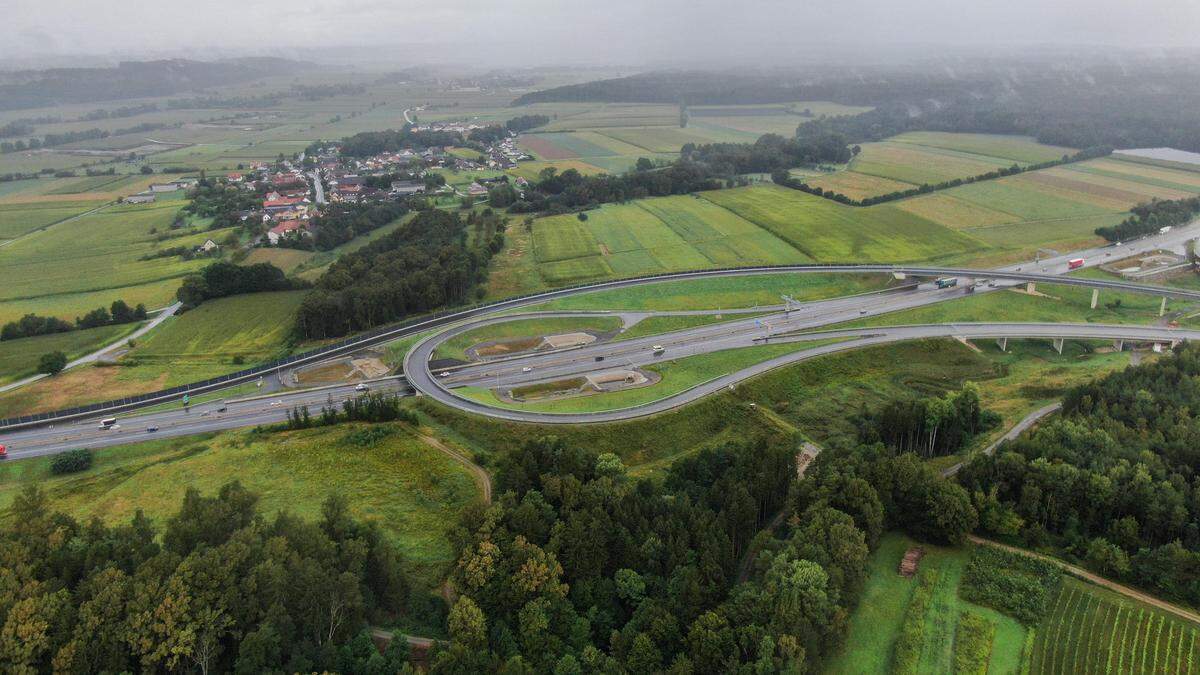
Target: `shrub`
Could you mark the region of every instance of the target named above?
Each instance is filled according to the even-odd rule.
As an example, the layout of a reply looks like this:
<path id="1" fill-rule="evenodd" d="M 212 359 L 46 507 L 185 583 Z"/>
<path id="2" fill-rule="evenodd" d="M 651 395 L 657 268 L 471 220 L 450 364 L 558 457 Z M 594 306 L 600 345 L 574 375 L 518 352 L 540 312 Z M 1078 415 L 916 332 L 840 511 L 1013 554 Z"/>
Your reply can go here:
<path id="1" fill-rule="evenodd" d="M 1008 552 L 993 546 L 976 546 L 965 570 L 960 588 L 960 596 L 964 599 L 977 604 L 990 607 L 1017 619 L 1027 626 L 1036 625 L 1044 614 L 1050 597 L 1061 581 L 1062 571 L 1054 564 L 1032 557 Z"/>
<path id="2" fill-rule="evenodd" d="M 90 468 L 92 464 L 92 455 L 90 451 L 86 449 L 75 449 L 58 454 L 52 460 L 50 466 L 51 474 L 60 475 L 84 471 Z"/>
<path id="3" fill-rule="evenodd" d="M 920 574 L 917 586 L 905 611 L 899 637 L 896 641 L 894 650 L 893 672 L 899 675 L 919 673 L 920 653 L 924 635 L 925 616 L 939 577 L 939 570 L 931 569 Z"/>
<path id="4" fill-rule="evenodd" d="M 67 356 L 61 351 L 56 351 L 44 354 L 40 357 L 38 365 L 38 372 L 44 374 L 53 376 L 65 369 L 67 362 Z"/>
<path id="5" fill-rule="evenodd" d="M 987 675 L 990 658 L 990 654 L 995 633 L 995 625 L 988 619 L 976 613 L 967 611 L 960 614 L 955 634 L 954 653 L 954 673 L 961 675 Z"/>

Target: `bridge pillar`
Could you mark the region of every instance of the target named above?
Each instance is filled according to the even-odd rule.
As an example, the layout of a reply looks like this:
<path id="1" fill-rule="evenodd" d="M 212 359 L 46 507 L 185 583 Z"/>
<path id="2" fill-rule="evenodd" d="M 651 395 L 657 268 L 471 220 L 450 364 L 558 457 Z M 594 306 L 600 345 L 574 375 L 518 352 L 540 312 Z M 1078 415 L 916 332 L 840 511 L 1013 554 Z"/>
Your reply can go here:
<path id="1" fill-rule="evenodd" d="M 1097 307 L 1099 294 L 1099 288 L 1094 288 L 1093 290 L 1090 308 L 1094 310 Z"/>
<path id="2" fill-rule="evenodd" d="M 1026 292 L 1030 294 L 1034 294 L 1036 287 L 1036 283 L 1032 281 L 1026 282 Z"/>
<path id="3" fill-rule="evenodd" d="M 1006 352 L 1007 348 L 1007 337 L 997 338 L 997 344 L 1002 352 Z"/>
<path id="4" fill-rule="evenodd" d="M 1123 339 L 1115 339 L 1113 342 L 1113 346 L 1115 350 L 1119 352 L 1123 351 Z"/>
<path id="5" fill-rule="evenodd" d="M 1056 351 L 1061 355 L 1063 351 L 1064 339 L 1062 338 L 1053 338 L 1053 346 Z"/>
<path id="6" fill-rule="evenodd" d="M 1167 303 L 1167 298 L 1164 296 L 1161 301 L 1159 315 L 1161 317 L 1165 315 Z"/>
<path id="7" fill-rule="evenodd" d="M 1171 340 L 1170 345 L 1171 349 L 1173 350 L 1179 345 L 1180 341 L 1181 340 L 1173 339 L 1175 340 Z"/>

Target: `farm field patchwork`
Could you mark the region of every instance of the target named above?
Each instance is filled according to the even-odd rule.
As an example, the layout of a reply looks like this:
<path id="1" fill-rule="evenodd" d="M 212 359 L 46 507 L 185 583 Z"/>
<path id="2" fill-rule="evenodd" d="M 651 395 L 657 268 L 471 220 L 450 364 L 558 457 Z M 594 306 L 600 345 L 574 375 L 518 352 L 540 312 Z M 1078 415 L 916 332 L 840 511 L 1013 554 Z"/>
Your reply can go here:
<path id="1" fill-rule="evenodd" d="M 932 132 L 909 132 L 880 142 L 861 144 L 861 151 L 844 170 L 807 180 L 811 185 L 842 193 L 855 199 L 890 193 L 926 184 L 934 184 L 958 178 L 966 178 L 1017 164 L 1023 166 L 1059 159 L 1065 154 L 1071 154 L 1072 149 L 1040 144 L 1028 137 L 999 135 Z"/>
<path id="2" fill-rule="evenodd" d="M 82 293 L 98 293 L 108 299 L 87 309 L 122 298 L 132 305 L 135 287 L 179 278 L 208 264 L 204 259 L 186 261 L 178 257 L 143 258 L 157 249 L 183 245 L 197 245 L 210 237 L 219 239 L 228 231 L 200 232 L 159 240 L 158 235 L 170 232 L 170 226 L 184 201 L 144 205 L 117 205 L 32 233 L 0 249 L 0 316 L 8 315 L 7 302 L 42 299 L 36 306 L 39 314 L 69 317 L 58 301 Z M 162 305 L 146 302 L 149 309 Z"/>
<path id="3" fill-rule="evenodd" d="M 16 203 L 0 203 L 0 241 L 13 239 L 33 231 L 78 215 L 103 204 L 103 201 L 74 201 L 68 202 L 52 201 L 50 202 Z"/>
<path id="4" fill-rule="evenodd" d="M 766 229 L 793 246 L 810 259 L 819 262 L 852 262 L 932 260 L 982 250 L 986 246 L 974 238 L 886 204 L 869 207 L 850 207 L 798 191 L 772 185 L 704 192 L 701 196 Z"/>
<path id="5" fill-rule="evenodd" d="M 735 265 L 804 262 L 809 259 L 765 229 L 708 201 L 689 196 L 651 199 L 622 205 L 608 205 L 586 212 L 586 220 L 581 221 L 574 215 L 551 216 L 534 221 L 531 242 L 536 273 L 547 284 L 610 277 L 624 277 L 657 272 Z"/>

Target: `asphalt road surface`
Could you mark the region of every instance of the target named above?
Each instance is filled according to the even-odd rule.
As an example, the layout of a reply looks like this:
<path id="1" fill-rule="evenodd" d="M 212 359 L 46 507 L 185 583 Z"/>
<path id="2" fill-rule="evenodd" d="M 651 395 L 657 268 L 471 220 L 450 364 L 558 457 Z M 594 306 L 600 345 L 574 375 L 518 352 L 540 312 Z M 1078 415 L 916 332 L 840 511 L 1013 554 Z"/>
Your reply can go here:
<path id="1" fill-rule="evenodd" d="M 798 336 L 791 333 L 959 297 L 966 291 L 963 286 L 940 290 L 927 283 L 915 291 L 869 294 L 803 304 L 765 317 L 743 319 L 661 335 L 467 366 L 441 379 L 428 371 L 428 358 L 438 342 L 459 332 L 503 319 L 491 315 L 547 300 L 545 295 L 468 313 L 467 322 L 441 333 L 411 351 L 405 365 L 408 381 L 393 379 L 374 387 L 398 391 L 411 385 L 422 392 L 461 409 L 501 418 L 558 423 L 579 423 L 612 421 L 668 410 L 733 385 L 745 379 L 788 363 L 867 345 L 938 336 L 1103 338 L 1168 341 L 1200 338 L 1199 331 L 1137 326 L 994 324 L 967 324 L 859 329 Z M 574 416 L 514 412 L 470 402 L 450 394 L 445 386 L 499 386 L 550 380 L 567 375 L 642 365 L 660 360 L 770 342 L 825 339 L 834 337 L 844 341 L 785 355 L 727 375 L 683 393 L 637 409 Z M 98 418 L 12 432 L 0 436 L 13 458 L 49 454 L 79 447 L 105 447 L 160 437 L 187 435 L 282 421 L 293 406 L 308 405 L 314 412 L 330 398 L 336 401 L 354 394 L 352 385 L 314 391 L 300 391 L 229 403 L 226 413 L 217 413 L 215 403 L 168 411 L 119 416 L 119 429 L 99 430 Z M 1013 265 L 993 271 L 963 270 L 963 284 L 969 279 L 993 279 L 994 287 L 980 286 L 976 293 L 1018 284 L 1024 279 L 1052 280 L 1067 271 L 1067 260 L 1083 256 L 1089 267 L 1139 252 L 1163 248 L 1177 250 L 1200 233 L 1200 226 L 1193 225 L 1118 247 L 1104 247 L 1062 255 L 1039 262 Z M 943 273 L 945 269 L 914 266 L 873 265 L 869 266 L 834 266 L 796 271 L 886 272 L 898 269 L 912 274 Z M 610 282 L 597 288 L 551 292 L 553 298 L 653 282 L 643 280 Z M 787 272 L 780 269 L 764 268 L 680 275 L 691 278 Z M 1147 289 L 1146 285 L 1072 278 L 1072 282 L 1108 288 Z M 1149 288 L 1148 292 L 1200 300 L 1198 292 Z M 649 348 L 659 343 L 667 352 L 657 357 Z"/>
<path id="2" fill-rule="evenodd" d="M 339 406 L 343 400 L 358 395 L 354 384 L 342 386 L 295 392 L 279 396 L 272 395 L 227 402 L 225 412 L 216 412 L 223 404 L 219 401 L 193 405 L 185 410 L 181 403 L 172 405 L 169 409 L 132 416 L 117 416 L 117 426 L 107 430 L 100 428 L 99 418 L 72 423 L 38 427 L 5 435 L 0 442 L 8 447 L 8 458 L 15 459 L 51 454 L 77 448 L 100 448 L 168 437 L 175 437 L 286 421 L 288 411 L 295 407 L 308 405 L 312 414 L 318 414 L 320 407 L 331 401 Z M 370 391 L 411 392 L 403 378 L 389 378 L 369 383 Z M 152 427 L 157 427 L 156 431 L 147 431 Z"/>

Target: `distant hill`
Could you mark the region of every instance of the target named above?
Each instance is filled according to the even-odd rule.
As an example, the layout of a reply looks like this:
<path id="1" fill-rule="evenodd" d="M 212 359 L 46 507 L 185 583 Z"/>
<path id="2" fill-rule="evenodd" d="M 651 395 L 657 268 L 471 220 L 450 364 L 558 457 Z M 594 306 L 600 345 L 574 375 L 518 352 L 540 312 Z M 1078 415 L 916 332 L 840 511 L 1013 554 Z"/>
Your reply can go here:
<path id="1" fill-rule="evenodd" d="M 179 59 L 121 63 L 114 68 L 67 68 L 15 71 L 0 73 L 0 110 L 10 110 L 43 107 L 67 103 L 80 103 L 160 96 L 253 80 L 265 76 L 294 74 L 314 68 L 314 64 L 277 58 L 259 57 L 208 62 Z"/>

